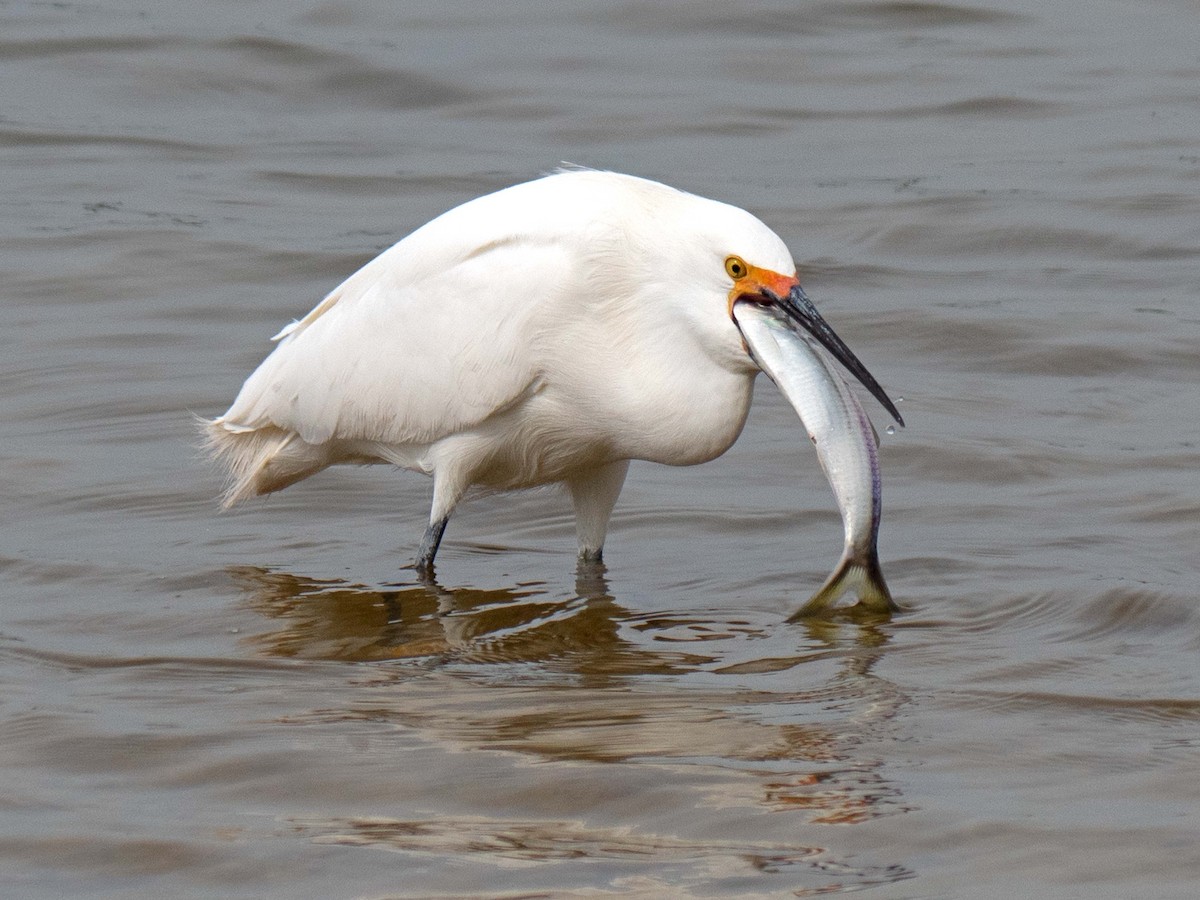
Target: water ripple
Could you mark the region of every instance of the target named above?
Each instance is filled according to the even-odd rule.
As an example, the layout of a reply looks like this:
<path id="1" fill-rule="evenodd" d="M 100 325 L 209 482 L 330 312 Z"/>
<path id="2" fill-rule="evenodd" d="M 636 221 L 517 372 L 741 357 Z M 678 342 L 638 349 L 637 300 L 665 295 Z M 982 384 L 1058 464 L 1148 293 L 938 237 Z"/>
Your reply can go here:
<path id="1" fill-rule="evenodd" d="M 906 880 L 915 874 L 904 866 L 866 866 L 832 858 L 823 848 L 769 844 L 703 842 L 641 832 L 631 828 L 594 826 L 575 821 L 466 818 L 429 821 L 384 818 L 327 819 L 295 818 L 291 822 L 318 843 L 376 848 L 409 854 L 464 857 L 485 857 L 529 863 L 588 860 L 622 863 L 611 882 L 625 896 L 660 896 L 663 891 L 679 897 L 705 896 L 754 872 L 778 876 L 779 887 L 794 896 L 864 888 Z M 489 890 L 485 896 L 508 896 Z"/>

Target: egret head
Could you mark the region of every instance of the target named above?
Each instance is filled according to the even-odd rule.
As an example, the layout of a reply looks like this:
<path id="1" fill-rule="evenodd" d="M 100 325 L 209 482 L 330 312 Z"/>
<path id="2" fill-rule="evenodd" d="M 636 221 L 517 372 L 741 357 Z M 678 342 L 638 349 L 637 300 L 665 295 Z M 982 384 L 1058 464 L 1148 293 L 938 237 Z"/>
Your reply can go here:
<path id="1" fill-rule="evenodd" d="M 676 223 L 692 235 L 691 240 L 676 239 L 675 246 L 689 246 L 689 252 L 682 254 L 680 262 L 687 270 L 683 278 L 701 279 L 704 299 L 703 327 L 727 349 L 734 347 L 742 362 L 758 367 L 737 326 L 734 310 L 738 304 L 749 303 L 772 308 L 786 324 L 807 340 L 817 342 L 870 391 L 898 423 L 904 424 L 895 406 L 868 370 L 821 316 L 800 285 L 796 267 L 785 243 L 768 227 L 747 211 L 720 202 L 683 195 L 696 204 L 682 203 Z"/>
<path id="2" fill-rule="evenodd" d="M 902 422 L 894 404 L 856 356 L 825 321 L 800 286 L 797 269 L 787 245 L 777 234 L 746 210 L 640 178 L 590 170 L 573 170 L 554 176 L 578 189 L 578 193 L 555 200 L 559 218 L 545 221 L 557 239 L 570 233 L 580 254 L 590 260 L 591 296 L 600 302 L 635 308 L 647 317 L 639 320 L 658 334 L 688 335 L 708 357 L 728 369 L 748 373 L 760 369 L 736 322 L 735 307 L 747 303 L 770 307 L 797 333 L 823 347 L 879 400 L 896 421 Z"/>
<path id="3" fill-rule="evenodd" d="M 904 424 L 900 414 L 883 389 L 862 363 L 823 318 L 803 290 L 796 274 L 786 275 L 778 271 L 754 265 L 739 255 L 731 254 L 724 259 L 725 272 L 732 285 L 728 293 L 728 314 L 735 324 L 734 311 L 738 304 L 749 303 L 773 308 L 792 329 L 808 339 L 814 339 L 866 387 L 899 424 Z"/>

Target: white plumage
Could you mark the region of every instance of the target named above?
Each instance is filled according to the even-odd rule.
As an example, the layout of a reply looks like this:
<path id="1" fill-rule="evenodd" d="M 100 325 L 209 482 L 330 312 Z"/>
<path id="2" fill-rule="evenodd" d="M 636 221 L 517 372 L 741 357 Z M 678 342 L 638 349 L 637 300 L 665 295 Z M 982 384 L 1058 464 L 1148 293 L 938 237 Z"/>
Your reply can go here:
<path id="1" fill-rule="evenodd" d="M 797 285 L 790 253 L 774 233 L 748 212 L 646 180 L 607 172 L 568 170 L 470 201 L 429 222 L 357 271 L 306 316 L 280 331 L 275 349 L 245 383 L 229 411 L 206 426 L 209 445 L 232 473 L 226 504 L 281 489 L 332 464 L 385 462 L 433 475 L 435 492 L 420 564 L 430 567 L 446 520 L 468 488 L 513 489 L 564 481 L 575 502 L 581 555 L 597 557 L 630 458 L 680 465 L 704 462 L 724 452 L 741 433 L 757 369 L 730 314 L 737 297 L 773 302 Z"/>

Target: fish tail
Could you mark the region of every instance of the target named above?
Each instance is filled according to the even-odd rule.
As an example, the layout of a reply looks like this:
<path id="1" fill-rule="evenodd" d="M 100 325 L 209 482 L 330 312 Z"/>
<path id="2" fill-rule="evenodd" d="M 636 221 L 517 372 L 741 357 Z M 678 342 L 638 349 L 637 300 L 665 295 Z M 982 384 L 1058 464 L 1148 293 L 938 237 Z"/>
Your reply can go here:
<path id="1" fill-rule="evenodd" d="M 859 600 L 858 609 L 883 615 L 900 609 L 893 600 L 883 576 L 877 554 L 873 547 L 868 553 L 858 554 L 848 547 L 837 566 L 821 587 L 788 621 L 793 622 L 820 615 L 830 610 L 847 591 L 854 590 Z"/>

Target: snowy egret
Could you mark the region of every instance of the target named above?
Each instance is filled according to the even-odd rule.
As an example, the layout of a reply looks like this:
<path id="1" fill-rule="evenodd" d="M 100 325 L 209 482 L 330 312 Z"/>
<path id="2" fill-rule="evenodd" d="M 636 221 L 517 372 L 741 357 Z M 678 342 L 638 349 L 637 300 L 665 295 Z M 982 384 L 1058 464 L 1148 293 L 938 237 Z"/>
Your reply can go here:
<path id="1" fill-rule="evenodd" d="M 432 508 L 416 564 L 429 572 L 449 517 L 468 489 L 507 490 L 563 482 L 573 499 L 580 557 L 599 559 L 611 514 L 632 458 L 680 466 L 702 463 L 721 455 L 737 439 L 748 414 L 755 377 L 759 371 L 733 315 L 739 301 L 776 307 L 789 322 L 824 347 L 900 421 L 896 408 L 864 366 L 825 322 L 800 288 L 793 259 L 783 241 L 756 217 L 739 208 L 635 177 L 591 170 L 566 170 L 470 201 L 432 220 L 359 269 L 304 317 L 279 331 L 276 348 L 247 380 L 227 413 L 206 425 L 209 447 L 231 470 L 225 505 L 282 489 L 333 464 L 388 463 L 434 476 Z"/>

